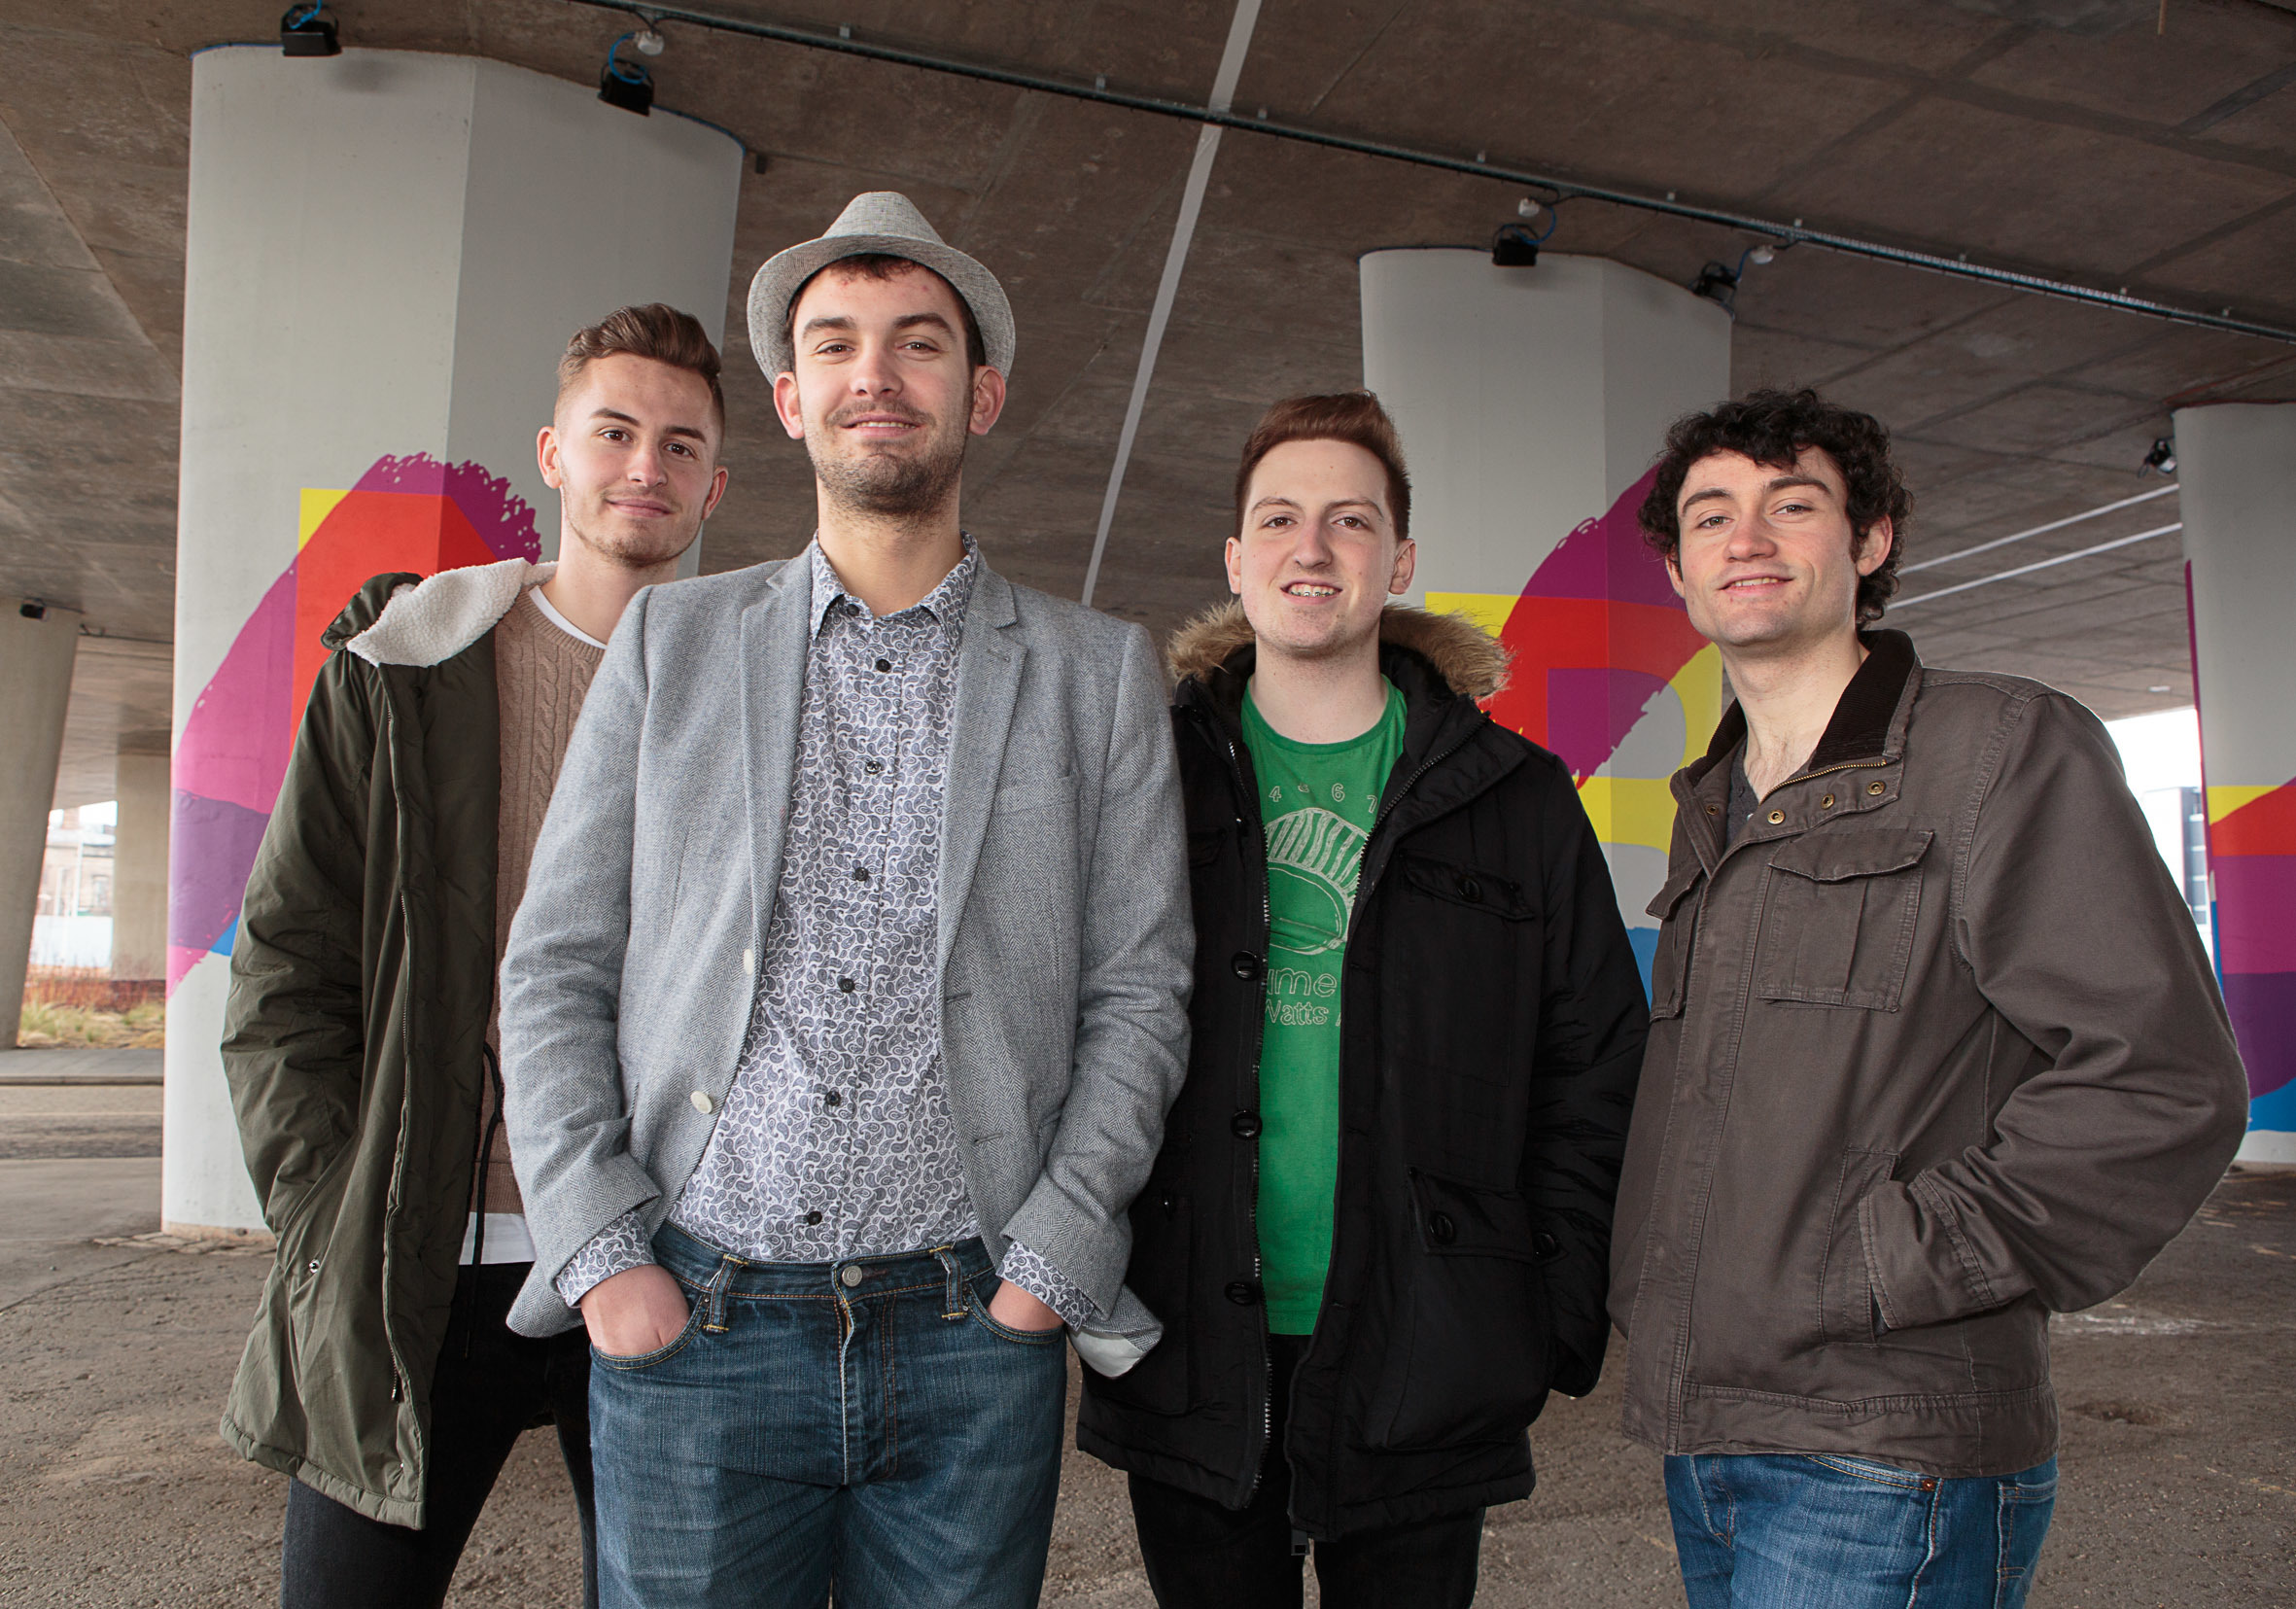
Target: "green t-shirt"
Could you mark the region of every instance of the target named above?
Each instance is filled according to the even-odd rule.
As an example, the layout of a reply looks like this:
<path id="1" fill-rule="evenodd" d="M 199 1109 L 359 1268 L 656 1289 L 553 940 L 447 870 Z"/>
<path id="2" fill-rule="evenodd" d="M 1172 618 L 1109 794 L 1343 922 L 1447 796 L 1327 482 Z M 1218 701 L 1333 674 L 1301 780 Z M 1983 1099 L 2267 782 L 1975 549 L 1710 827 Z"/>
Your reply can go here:
<path id="1" fill-rule="evenodd" d="M 1257 777 L 1268 858 L 1270 927 L 1260 1073 L 1261 1161 L 1258 1184 L 1258 1229 L 1269 1327 L 1273 1334 L 1302 1335 L 1313 1332 L 1331 1254 L 1338 1158 L 1342 962 L 1362 857 L 1390 770 L 1402 749 L 1406 702 L 1390 683 L 1384 713 L 1369 730 L 1348 742 L 1317 745 L 1288 741 L 1267 724 L 1247 695 L 1242 726 Z"/>

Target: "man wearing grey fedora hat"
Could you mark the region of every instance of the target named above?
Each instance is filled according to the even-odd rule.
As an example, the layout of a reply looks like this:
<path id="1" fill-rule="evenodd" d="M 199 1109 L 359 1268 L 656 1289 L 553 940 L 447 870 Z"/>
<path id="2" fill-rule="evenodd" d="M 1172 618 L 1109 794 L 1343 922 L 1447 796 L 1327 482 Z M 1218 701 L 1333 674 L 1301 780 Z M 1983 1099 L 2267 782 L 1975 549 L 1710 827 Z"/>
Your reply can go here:
<path id="1" fill-rule="evenodd" d="M 859 195 L 826 233 L 767 261 L 751 285 L 748 332 L 786 430 L 817 472 L 817 538 L 798 558 L 638 593 L 611 643 L 573 741 L 504 967 L 508 1126 L 538 1256 L 512 1326 L 589 1330 L 602 1602 L 611 1605 L 1029 1605 L 1040 1592 L 1059 1480 L 1067 1333 L 1091 1367 L 1121 1374 L 1158 1343 L 1160 1323 L 1125 1287 L 1131 1201 L 1145 1181 L 1185 1066 L 1193 936 L 1176 774 L 1160 667 L 1144 631 L 1007 581 L 988 566 L 958 514 L 965 446 L 998 418 L 1016 341 L 1009 302 L 987 268 L 945 243 L 905 196 Z"/>

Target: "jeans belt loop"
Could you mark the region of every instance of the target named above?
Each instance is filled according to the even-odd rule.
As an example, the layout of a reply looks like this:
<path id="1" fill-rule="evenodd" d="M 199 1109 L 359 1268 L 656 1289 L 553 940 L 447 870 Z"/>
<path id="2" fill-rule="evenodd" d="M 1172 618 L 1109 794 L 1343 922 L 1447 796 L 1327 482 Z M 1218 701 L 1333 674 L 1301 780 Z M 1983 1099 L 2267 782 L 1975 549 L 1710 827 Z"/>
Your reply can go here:
<path id="1" fill-rule="evenodd" d="M 966 1316 L 967 1307 L 963 1287 L 964 1283 L 960 1265 L 955 1248 L 946 1245 L 933 1248 L 933 1254 L 939 1261 L 945 1273 L 945 1307 L 942 1315 L 945 1319 L 954 1320 Z"/>
<path id="2" fill-rule="evenodd" d="M 705 1290 L 702 1329 L 713 1334 L 723 1334 L 727 1331 L 725 1293 L 738 1264 L 730 1255 L 721 1254 L 720 1262 Z"/>

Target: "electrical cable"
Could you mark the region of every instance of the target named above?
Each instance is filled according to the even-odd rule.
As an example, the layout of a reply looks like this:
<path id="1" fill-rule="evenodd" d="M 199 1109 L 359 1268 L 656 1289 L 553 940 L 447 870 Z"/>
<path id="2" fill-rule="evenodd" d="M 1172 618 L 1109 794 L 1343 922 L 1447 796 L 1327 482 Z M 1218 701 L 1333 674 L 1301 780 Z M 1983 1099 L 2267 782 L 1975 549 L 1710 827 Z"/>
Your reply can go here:
<path id="1" fill-rule="evenodd" d="M 2158 318 L 2168 322 L 2296 344 L 2296 330 L 2223 313 L 2209 313 L 2020 270 L 1907 248 L 1678 200 L 1606 186 L 1592 185 L 1490 163 L 1479 154 L 1473 159 L 1284 122 L 1265 116 L 1110 89 L 1103 82 L 1089 84 L 857 39 L 849 25 L 832 34 L 671 5 L 633 5 L 624 0 L 566 0 L 570 4 L 632 15 L 652 26 L 668 21 L 980 81 L 1460 174 L 1491 178 L 1511 185 L 1548 191 L 1558 199 L 1589 199 L 1765 236 L 1777 248 L 1801 245 L 2073 302 Z"/>

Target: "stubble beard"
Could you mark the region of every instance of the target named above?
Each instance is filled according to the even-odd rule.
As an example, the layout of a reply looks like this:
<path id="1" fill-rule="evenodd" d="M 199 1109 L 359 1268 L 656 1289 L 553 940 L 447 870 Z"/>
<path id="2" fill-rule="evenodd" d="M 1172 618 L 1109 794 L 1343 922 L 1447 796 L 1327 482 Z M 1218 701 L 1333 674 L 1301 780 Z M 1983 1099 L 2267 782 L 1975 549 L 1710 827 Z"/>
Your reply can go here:
<path id="1" fill-rule="evenodd" d="M 954 499 L 960 481 L 966 443 L 962 432 L 947 437 L 933 427 L 924 451 L 913 454 L 870 452 L 844 457 L 821 451 L 815 442 L 831 438 L 838 426 L 826 422 L 820 432 L 808 431 L 806 440 L 818 480 L 833 505 L 847 511 L 880 519 L 913 519 L 938 513 Z"/>
<path id="2" fill-rule="evenodd" d="M 618 528 L 610 507 L 602 499 L 595 507 L 567 512 L 567 524 L 574 536 L 589 549 L 622 569 L 645 572 L 680 558 L 698 536 L 700 522 L 678 515 L 649 536 Z"/>

